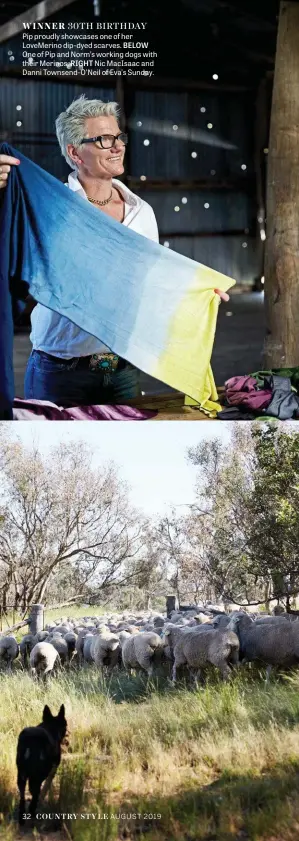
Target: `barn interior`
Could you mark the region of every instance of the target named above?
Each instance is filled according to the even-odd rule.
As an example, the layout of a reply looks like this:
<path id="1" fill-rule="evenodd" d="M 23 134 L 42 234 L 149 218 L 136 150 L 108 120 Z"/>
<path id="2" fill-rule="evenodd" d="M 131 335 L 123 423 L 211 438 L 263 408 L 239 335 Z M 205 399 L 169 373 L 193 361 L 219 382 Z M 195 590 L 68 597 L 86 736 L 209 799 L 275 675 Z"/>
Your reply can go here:
<path id="1" fill-rule="evenodd" d="M 234 278 L 237 282 L 229 302 L 221 304 L 212 363 L 217 384 L 221 385 L 228 377 L 261 368 L 265 326 L 263 285 L 267 222 L 266 194 L 271 106 L 280 5 L 279 0 L 178 0 L 168 4 L 155 0 L 143 0 L 141 13 L 138 0 L 47 0 L 35 6 L 25 0 L 0 3 L 0 53 L 1 75 L 0 124 L 1 137 L 64 182 L 69 171 L 57 143 L 54 125 L 56 115 L 83 91 L 88 97 L 119 101 L 122 108 L 122 124 L 129 135 L 124 182 L 151 205 L 157 217 L 161 244 Z M 24 20 L 138 22 L 147 21 L 146 41 L 156 56 L 153 76 L 121 75 L 75 76 L 30 78 L 22 72 L 22 33 Z M 30 351 L 28 326 L 17 330 L 15 340 L 15 365 L 16 393 L 22 397 L 24 368 Z M 146 393 L 164 391 L 166 387 L 144 376 L 143 388 Z"/>

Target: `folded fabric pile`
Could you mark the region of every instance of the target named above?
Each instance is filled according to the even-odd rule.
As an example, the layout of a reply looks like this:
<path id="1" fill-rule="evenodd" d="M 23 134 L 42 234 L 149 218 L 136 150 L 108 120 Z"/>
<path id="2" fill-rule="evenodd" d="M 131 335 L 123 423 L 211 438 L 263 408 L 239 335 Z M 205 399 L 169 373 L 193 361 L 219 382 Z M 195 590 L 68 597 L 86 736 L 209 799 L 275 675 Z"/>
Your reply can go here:
<path id="1" fill-rule="evenodd" d="M 46 420 L 63 421 L 76 421 L 80 420 L 105 421 L 111 420 L 116 421 L 148 420 L 157 415 L 157 412 L 153 410 L 140 410 L 136 408 L 128 406 L 116 405 L 100 405 L 84 406 L 65 408 L 60 407 L 48 401 L 34 400 L 36 399 L 27 400 L 15 398 L 13 404 L 13 420 L 24 421 L 42 421 Z"/>
<path id="2" fill-rule="evenodd" d="M 224 409 L 218 413 L 217 417 L 222 420 L 252 420 L 272 417 L 281 420 L 299 419 L 299 381 L 299 369 L 278 369 L 271 371 L 261 371 L 249 375 L 232 377 L 225 382 Z"/>

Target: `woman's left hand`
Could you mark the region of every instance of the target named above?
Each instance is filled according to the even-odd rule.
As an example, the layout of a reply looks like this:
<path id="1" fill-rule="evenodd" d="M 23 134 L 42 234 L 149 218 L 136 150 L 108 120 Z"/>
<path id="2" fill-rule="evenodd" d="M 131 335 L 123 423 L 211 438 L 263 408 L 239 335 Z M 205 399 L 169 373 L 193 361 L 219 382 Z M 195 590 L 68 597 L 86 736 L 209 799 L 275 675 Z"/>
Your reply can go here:
<path id="1" fill-rule="evenodd" d="M 226 302 L 229 301 L 229 295 L 225 292 L 222 291 L 218 289 L 214 289 L 214 292 L 219 295 L 220 299 Z"/>

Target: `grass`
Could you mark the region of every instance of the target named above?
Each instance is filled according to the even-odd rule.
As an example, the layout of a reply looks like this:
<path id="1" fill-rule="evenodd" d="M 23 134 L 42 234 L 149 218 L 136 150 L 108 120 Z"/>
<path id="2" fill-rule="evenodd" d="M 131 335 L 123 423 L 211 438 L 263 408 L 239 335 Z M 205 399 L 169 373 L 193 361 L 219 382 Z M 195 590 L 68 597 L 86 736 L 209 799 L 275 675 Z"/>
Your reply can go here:
<path id="1" fill-rule="evenodd" d="M 78 817 L 65 818 L 64 827 L 57 820 L 41 821 L 35 838 L 52 841 L 138 841 L 233 841 L 299 841 L 299 675 L 282 680 L 274 679 L 267 688 L 260 678 L 249 673 L 237 676 L 229 686 L 211 681 L 204 690 L 196 692 L 182 686 L 174 691 L 162 676 L 148 685 L 142 675 L 129 678 L 122 674 L 104 681 L 94 667 L 62 673 L 46 687 L 33 683 L 28 674 L 16 669 L 13 675 L 0 674 L 0 838 L 6 841 L 20 841 L 14 819 L 17 800 L 15 765 L 15 752 L 18 733 L 25 725 L 39 723 L 45 701 L 56 713 L 61 703 L 65 703 L 69 728 L 69 745 L 64 754 L 48 803 L 43 805 L 43 812 L 69 813 Z M 27 840 L 35 836 L 26 832 Z"/>

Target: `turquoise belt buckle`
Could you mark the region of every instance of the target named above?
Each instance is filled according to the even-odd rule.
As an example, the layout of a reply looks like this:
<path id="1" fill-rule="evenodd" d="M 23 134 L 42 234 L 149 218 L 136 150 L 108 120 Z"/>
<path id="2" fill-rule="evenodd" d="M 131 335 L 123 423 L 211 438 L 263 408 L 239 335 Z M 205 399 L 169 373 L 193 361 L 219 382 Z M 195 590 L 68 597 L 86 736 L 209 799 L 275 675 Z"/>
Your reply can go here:
<path id="1" fill-rule="evenodd" d="M 117 369 L 118 361 L 118 356 L 110 354 L 103 355 L 97 354 L 93 354 L 90 360 L 90 369 L 98 369 L 102 370 L 106 373 L 111 373 Z"/>

